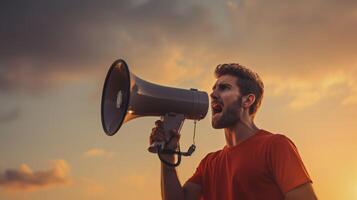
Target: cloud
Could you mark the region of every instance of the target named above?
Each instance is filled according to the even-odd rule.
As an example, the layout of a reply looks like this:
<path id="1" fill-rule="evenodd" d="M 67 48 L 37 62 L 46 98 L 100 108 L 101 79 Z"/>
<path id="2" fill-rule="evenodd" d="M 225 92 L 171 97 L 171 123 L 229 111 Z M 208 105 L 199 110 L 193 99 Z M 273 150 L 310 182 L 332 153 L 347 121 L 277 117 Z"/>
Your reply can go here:
<path id="1" fill-rule="evenodd" d="M 276 96 L 289 96 L 291 99 L 288 106 L 293 109 L 302 109 L 316 104 L 326 99 L 333 97 L 339 96 L 340 105 L 349 105 L 357 103 L 356 95 L 357 87 L 357 83 L 354 78 L 357 73 L 346 72 L 341 70 L 333 73 L 327 74 L 323 74 L 319 76 L 314 76 L 308 75 L 304 77 L 296 76 L 284 77 L 286 76 L 269 76 L 269 75 L 265 77 L 266 88 L 268 88 L 270 93 L 267 95 Z"/>
<path id="2" fill-rule="evenodd" d="M 13 191 L 34 191 L 44 189 L 51 187 L 63 186 L 69 184 L 70 180 L 69 176 L 70 168 L 67 162 L 63 160 L 53 160 L 51 169 L 40 171 L 33 171 L 27 164 L 23 164 L 17 169 L 9 169 L 0 174 L 0 187 L 4 187 L 2 188 Z"/>
<path id="3" fill-rule="evenodd" d="M 231 42 L 237 46 L 243 57 L 268 70 L 280 71 L 280 73 L 293 73 L 305 71 L 310 71 L 314 68 L 329 70 L 338 67 L 347 67 L 351 68 L 356 61 L 355 54 L 357 47 L 352 45 L 356 43 L 357 39 L 352 36 L 357 34 L 357 21 L 355 15 L 355 8 L 357 4 L 355 1 L 342 1 L 330 0 L 324 1 L 320 0 L 314 1 L 309 1 L 305 0 L 292 2 L 288 1 L 274 0 L 269 2 L 262 0 L 249 0 L 235 1 L 231 0 L 226 2 L 228 27 L 231 27 L 231 37 L 238 37 Z"/>
<path id="4" fill-rule="evenodd" d="M 148 181 L 148 176 L 143 174 L 132 174 L 122 177 L 120 181 L 131 187 L 136 188 L 143 188 L 147 185 Z"/>
<path id="5" fill-rule="evenodd" d="M 83 79 L 104 79 L 104 74 L 112 62 L 119 57 L 127 61 L 132 72 L 149 81 L 170 85 L 210 87 L 205 86 L 213 79 L 212 72 L 216 65 L 222 63 L 238 62 L 254 69 L 258 72 L 273 77 L 288 77 L 292 80 L 300 77 L 333 74 L 341 69 L 345 71 L 352 70 L 357 62 L 355 57 L 357 38 L 357 21 L 354 1 L 318 0 L 313 2 L 305 0 L 293 2 L 278 0 L 269 1 L 259 0 L 247 0 L 204 3 L 197 1 L 168 1 L 162 0 L 128 1 L 97 1 L 91 0 L 84 2 L 78 0 L 55 2 L 41 1 L 25 5 L 15 0 L 1 3 L 2 10 L 0 17 L 3 28 L 0 32 L 0 42 L 4 45 L 0 46 L 0 90 L 15 91 L 19 90 L 38 91 Z M 318 102 L 322 94 L 311 87 L 303 86 L 310 96 L 297 95 L 292 107 L 300 107 L 307 97 L 312 102 Z M 350 96 L 344 103 L 348 104 L 355 102 L 357 97 Z M 103 73 L 103 78 L 97 75 Z"/>
<path id="6" fill-rule="evenodd" d="M 209 31 L 211 27 L 207 20 L 206 10 L 198 6 L 186 6 L 178 1 L 166 1 L 162 0 L 137 3 L 128 0 L 120 1 L 97 1 L 91 0 L 84 2 L 78 0 L 72 1 L 67 0 L 53 3 L 44 0 L 39 2 L 26 4 L 17 0 L 9 2 L 1 2 L 0 21 L 3 25 L 0 34 L 1 41 L 0 56 L 0 89 L 10 91 L 21 89 L 32 91 L 45 89 L 64 82 L 56 81 L 64 75 L 94 78 L 99 70 L 106 70 L 110 63 L 119 56 L 131 60 L 134 65 L 146 72 L 160 69 L 167 58 L 165 50 L 182 43 L 187 44 L 201 36 L 195 32 Z"/>
<path id="7" fill-rule="evenodd" d="M 350 96 L 349 96 L 345 99 L 342 101 L 342 105 L 353 105 L 357 104 L 357 90 L 354 90 L 354 94 Z"/>
<path id="8" fill-rule="evenodd" d="M 82 191 L 83 195 L 90 197 L 93 197 L 93 195 L 98 195 L 102 194 L 106 192 L 106 188 L 105 186 L 90 178 L 86 177 L 82 177 L 78 180 L 81 182 Z"/>
<path id="9" fill-rule="evenodd" d="M 4 111 L 0 110 L 1 111 L 0 116 L 0 124 L 3 123 L 4 123 L 16 120 L 17 119 L 20 117 L 20 110 L 18 109 L 11 109 L 13 110 Z"/>
<path id="10" fill-rule="evenodd" d="M 84 156 L 87 157 L 104 157 L 111 158 L 114 154 L 113 152 L 109 152 L 103 149 L 97 148 L 94 148 L 90 149 L 84 153 Z"/>

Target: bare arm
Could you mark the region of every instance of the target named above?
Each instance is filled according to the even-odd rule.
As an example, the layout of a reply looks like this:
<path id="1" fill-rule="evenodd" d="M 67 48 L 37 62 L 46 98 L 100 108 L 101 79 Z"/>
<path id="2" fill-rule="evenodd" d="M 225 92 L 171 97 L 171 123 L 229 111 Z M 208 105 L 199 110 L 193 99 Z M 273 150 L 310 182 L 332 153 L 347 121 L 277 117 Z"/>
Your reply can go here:
<path id="1" fill-rule="evenodd" d="M 201 187 L 199 185 L 192 183 L 186 183 L 183 187 L 181 184 L 178 177 L 177 172 L 175 167 L 168 166 L 161 162 L 161 195 L 163 200 L 198 200 L 200 196 L 201 191 Z M 155 141 L 164 141 L 165 139 L 162 128 L 162 121 L 159 120 L 155 122 L 156 126 L 152 131 L 150 138 L 150 145 Z M 166 142 L 166 149 L 176 149 L 180 136 L 177 132 L 173 131 L 173 137 L 168 144 Z M 170 163 L 174 163 L 175 159 L 173 155 L 162 155 L 162 158 Z"/>
<path id="2" fill-rule="evenodd" d="M 174 200 L 184 200 L 184 191 L 182 186 L 178 178 L 176 169 L 173 167 L 167 166 L 163 163 L 161 163 L 161 191 L 162 199 L 165 200 L 169 200 L 167 199 Z M 163 159 L 165 159 L 170 162 L 173 163 L 174 159 L 173 156 L 167 156 Z"/>
<path id="3" fill-rule="evenodd" d="M 172 167 L 169 167 L 162 163 L 161 166 L 161 189 L 162 199 L 165 200 L 169 200 L 167 199 L 174 200 L 198 200 L 201 196 L 201 186 L 198 185 L 194 183 L 188 182 L 186 182 L 182 187 L 178 178 L 176 169 Z"/>
<path id="4" fill-rule="evenodd" d="M 201 186 L 198 185 L 194 183 L 188 182 L 186 182 L 182 187 L 178 178 L 176 169 L 172 167 L 169 167 L 162 163 L 161 166 L 161 189 L 162 199 L 165 200 L 198 200 L 201 196 Z"/>
<path id="5" fill-rule="evenodd" d="M 307 183 L 293 189 L 285 194 L 285 200 L 317 200 L 317 197 L 313 190 L 311 183 Z"/>
<path id="6" fill-rule="evenodd" d="M 202 194 L 201 186 L 197 184 L 189 182 L 186 182 L 184 186 L 182 187 L 184 188 L 185 200 L 199 200 Z"/>

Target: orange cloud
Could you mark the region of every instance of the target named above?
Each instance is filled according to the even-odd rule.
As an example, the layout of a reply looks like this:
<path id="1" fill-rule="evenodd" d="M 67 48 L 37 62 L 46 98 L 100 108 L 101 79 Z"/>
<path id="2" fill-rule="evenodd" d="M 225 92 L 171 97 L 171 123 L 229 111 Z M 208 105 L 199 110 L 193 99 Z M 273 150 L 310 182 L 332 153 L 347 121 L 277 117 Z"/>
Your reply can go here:
<path id="1" fill-rule="evenodd" d="M 61 186 L 69 184 L 70 180 L 69 176 L 70 168 L 65 160 L 53 160 L 51 169 L 40 171 L 33 171 L 27 164 L 23 164 L 17 169 L 9 169 L 4 171 L 0 176 L 0 186 L 8 190 L 15 191 L 34 191 L 56 186 Z"/>
<path id="2" fill-rule="evenodd" d="M 132 187 L 142 188 L 146 186 L 148 181 L 148 177 L 146 175 L 142 174 L 132 174 L 127 176 L 126 176 L 122 178 L 122 181 L 128 185 L 130 185 Z"/>
<path id="3" fill-rule="evenodd" d="M 97 148 L 94 148 L 90 149 L 84 153 L 84 156 L 87 157 L 107 157 L 109 158 L 113 156 L 113 152 L 109 152 L 103 149 Z"/>
<path id="4" fill-rule="evenodd" d="M 341 94 L 341 105 L 345 105 L 357 103 L 357 97 L 356 93 L 357 89 L 357 84 L 354 79 L 354 75 L 341 70 L 337 70 L 337 71 L 320 75 L 312 75 L 303 77 L 301 76 L 298 77 L 294 76 L 286 77 L 274 75 L 268 75 L 262 78 L 266 85 L 266 89 L 270 90 L 268 95 L 277 96 L 285 95 L 291 97 L 291 100 L 288 107 L 295 109 L 301 109 L 316 104 L 324 98 L 334 96 Z"/>
<path id="5" fill-rule="evenodd" d="M 82 177 L 81 179 L 80 177 L 80 182 L 83 188 L 82 187 L 82 191 L 83 195 L 90 197 L 94 197 L 92 196 L 95 195 L 97 196 L 102 194 L 106 192 L 106 190 L 105 186 L 90 178 L 86 177 Z"/>

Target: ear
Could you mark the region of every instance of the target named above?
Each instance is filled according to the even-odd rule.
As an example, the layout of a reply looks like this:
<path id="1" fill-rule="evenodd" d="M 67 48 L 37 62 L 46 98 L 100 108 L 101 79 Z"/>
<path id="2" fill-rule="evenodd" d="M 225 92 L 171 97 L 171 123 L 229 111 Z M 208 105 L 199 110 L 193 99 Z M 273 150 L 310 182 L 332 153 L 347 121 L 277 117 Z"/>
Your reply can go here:
<path id="1" fill-rule="evenodd" d="M 256 99 L 254 94 L 250 94 L 246 95 L 242 97 L 242 107 L 247 108 L 248 108 L 255 102 L 255 98 Z"/>

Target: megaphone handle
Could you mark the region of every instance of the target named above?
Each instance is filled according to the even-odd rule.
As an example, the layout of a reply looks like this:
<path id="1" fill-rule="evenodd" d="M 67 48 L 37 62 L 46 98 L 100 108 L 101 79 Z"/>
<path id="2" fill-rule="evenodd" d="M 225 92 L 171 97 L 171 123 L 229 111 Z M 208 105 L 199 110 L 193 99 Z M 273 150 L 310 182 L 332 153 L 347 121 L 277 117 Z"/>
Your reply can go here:
<path id="1" fill-rule="evenodd" d="M 180 133 L 180 131 L 184 122 L 185 118 L 183 114 L 169 113 L 165 114 L 165 116 L 161 117 L 161 118 L 163 122 L 163 127 L 166 140 L 168 142 L 171 137 L 172 136 L 170 131 L 174 129 L 177 130 L 178 133 Z M 149 152 L 153 153 L 157 153 L 157 149 L 159 148 L 159 149 L 163 150 L 165 146 L 165 142 L 153 142 L 153 143 L 148 149 Z"/>
<path id="2" fill-rule="evenodd" d="M 171 130 L 175 129 L 179 134 L 185 119 L 185 118 L 183 114 L 179 114 L 171 113 L 168 114 L 164 114 L 166 115 L 162 117 L 163 123 L 163 128 L 165 133 L 166 141 L 167 141 L 171 138 L 172 134 L 171 135 Z"/>

